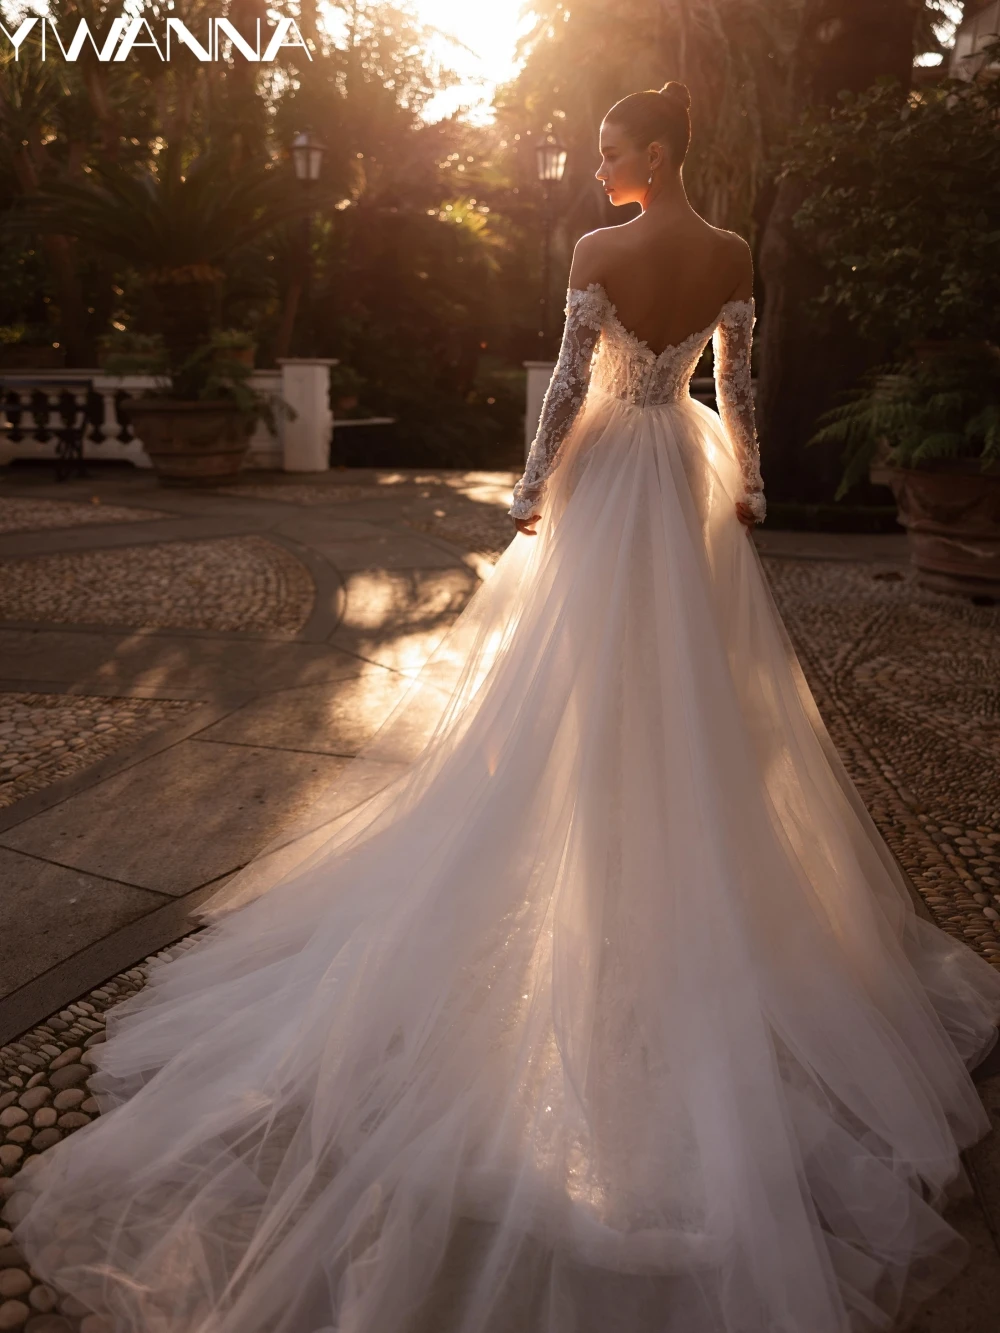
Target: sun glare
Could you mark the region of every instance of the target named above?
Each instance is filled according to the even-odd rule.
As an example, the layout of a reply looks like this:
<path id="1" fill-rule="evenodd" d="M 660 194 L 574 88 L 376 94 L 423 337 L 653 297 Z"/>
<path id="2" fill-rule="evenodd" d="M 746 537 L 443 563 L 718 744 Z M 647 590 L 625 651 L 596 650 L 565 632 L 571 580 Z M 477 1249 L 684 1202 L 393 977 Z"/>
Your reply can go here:
<path id="1" fill-rule="evenodd" d="M 518 70 L 515 50 L 518 37 L 530 28 L 531 17 L 521 17 L 525 0 L 411 0 L 410 10 L 433 34 L 428 45 L 431 58 L 443 67 L 454 72 L 458 80 L 455 85 L 431 99 L 424 111 L 425 120 L 436 121 L 461 109 L 467 119 L 481 123 L 491 119 L 491 103 L 496 86 L 514 77 Z M 321 3 L 325 26 L 334 36 L 344 30 L 343 12 Z"/>

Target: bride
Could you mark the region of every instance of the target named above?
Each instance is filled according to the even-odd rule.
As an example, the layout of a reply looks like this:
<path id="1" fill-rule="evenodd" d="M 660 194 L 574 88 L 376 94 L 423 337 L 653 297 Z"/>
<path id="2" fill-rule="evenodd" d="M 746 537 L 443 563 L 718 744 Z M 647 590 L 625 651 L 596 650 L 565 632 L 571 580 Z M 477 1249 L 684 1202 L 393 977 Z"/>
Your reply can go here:
<path id="1" fill-rule="evenodd" d="M 105 1114 L 24 1167 L 6 1216 L 37 1273 L 129 1333 L 837 1333 L 889 1329 L 961 1267 L 965 1245 L 939 1210 L 968 1184 L 958 1153 L 989 1128 L 968 1070 L 991 1050 L 1000 1013 L 1000 977 L 982 958 L 916 916 L 903 878 L 827 738 L 770 594 L 748 527 L 765 516 L 750 389 L 751 267 L 744 242 L 703 222 L 686 201 L 680 170 L 690 134 L 687 89 L 675 83 L 619 101 L 602 123 L 600 179 L 614 204 L 641 203 L 636 220 L 583 238 L 574 257 L 562 349 L 511 514 L 519 531 L 326 809 L 219 892 L 194 947 L 153 967 L 146 989 L 112 1011 L 91 1084 Z M 689 377 L 711 337 L 721 417 L 688 396 Z"/>

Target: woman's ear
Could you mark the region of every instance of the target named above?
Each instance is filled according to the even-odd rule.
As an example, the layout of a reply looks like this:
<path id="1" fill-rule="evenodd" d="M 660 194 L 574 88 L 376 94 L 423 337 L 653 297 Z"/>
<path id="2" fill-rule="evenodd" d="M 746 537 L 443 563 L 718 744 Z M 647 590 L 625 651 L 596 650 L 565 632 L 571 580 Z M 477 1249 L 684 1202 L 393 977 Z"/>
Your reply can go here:
<path id="1" fill-rule="evenodd" d="M 651 173 L 664 167 L 667 163 L 667 158 L 662 145 L 658 142 L 654 141 L 648 147 L 649 168 Z"/>

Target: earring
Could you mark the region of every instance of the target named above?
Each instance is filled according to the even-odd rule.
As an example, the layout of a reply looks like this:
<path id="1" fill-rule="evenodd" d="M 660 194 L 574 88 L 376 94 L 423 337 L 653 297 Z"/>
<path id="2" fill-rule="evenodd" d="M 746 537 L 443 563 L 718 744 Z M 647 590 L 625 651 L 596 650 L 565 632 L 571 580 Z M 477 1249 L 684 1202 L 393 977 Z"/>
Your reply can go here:
<path id="1" fill-rule="evenodd" d="M 651 173 L 648 178 L 648 185 L 652 185 L 653 181 L 653 177 Z"/>

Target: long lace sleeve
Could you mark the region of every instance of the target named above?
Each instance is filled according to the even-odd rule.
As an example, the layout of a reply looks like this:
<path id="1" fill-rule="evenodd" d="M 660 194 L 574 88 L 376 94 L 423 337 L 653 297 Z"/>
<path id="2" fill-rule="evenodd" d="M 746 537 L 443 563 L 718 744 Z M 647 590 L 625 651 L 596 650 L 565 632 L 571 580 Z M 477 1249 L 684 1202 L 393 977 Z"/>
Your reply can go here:
<path id="1" fill-rule="evenodd" d="M 747 504 L 757 522 L 762 522 L 767 512 L 761 475 L 751 378 L 751 355 L 752 331 L 755 320 L 753 299 L 727 302 L 713 336 L 716 394 L 719 413 L 740 462 L 743 481 L 742 493 L 736 498 Z"/>
<path id="2" fill-rule="evenodd" d="M 513 503 L 507 512 L 514 518 L 526 518 L 536 511 L 548 478 L 556 466 L 560 447 L 581 408 L 589 383 L 591 360 L 600 334 L 605 305 L 601 290 L 593 285 L 585 290 L 570 288 L 567 295 L 566 320 L 558 360 L 544 398 L 537 432 L 529 450 L 524 473 L 513 489 Z"/>

